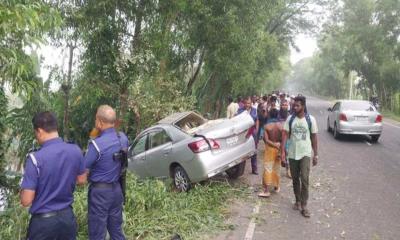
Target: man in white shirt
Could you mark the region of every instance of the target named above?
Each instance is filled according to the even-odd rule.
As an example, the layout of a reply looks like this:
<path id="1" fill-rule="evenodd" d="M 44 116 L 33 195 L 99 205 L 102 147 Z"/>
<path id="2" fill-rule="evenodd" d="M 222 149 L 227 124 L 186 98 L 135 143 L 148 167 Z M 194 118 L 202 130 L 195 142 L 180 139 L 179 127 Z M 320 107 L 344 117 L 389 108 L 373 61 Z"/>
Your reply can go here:
<path id="1" fill-rule="evenodd" d="M 229 96 L 228 99 L 227 116 L 228 120 L 229 119 L 233 117 L 237 114 L 239 108 L 239 104 L 234 102 L 232 97 Z"/>
<path id="2" fill-rule="evenodd" d="M 318 162 L 318 157 L 317 136 L 318 130 L 315 118 L 305 112 L 306 104 L 306 100 L 304 96 L 297 96 L 294 100 L 294 114 L 288 117 L 284 125 L 282 137 L 282 142 L 281 146 L 285 146 L 288 138 L 290 140 L 290 144 L 287 150 L 288 154 L 291 175 L 292 175 L 293 186 L 296 202 L 292 208 L 296 210 L 301 210 L 301 214 L 305 217 L 310 217 L 310 213 L 307 207 L 308 195 L 309 195 L 308 188 L 309 184 L 310 162 L 312 156 L 313 156 L 312 161 L 313 166 L 316 166 Z M 282 148 L 281 153 L 281 160 L 283 165 L 286 157 L 285 148 Z"/>

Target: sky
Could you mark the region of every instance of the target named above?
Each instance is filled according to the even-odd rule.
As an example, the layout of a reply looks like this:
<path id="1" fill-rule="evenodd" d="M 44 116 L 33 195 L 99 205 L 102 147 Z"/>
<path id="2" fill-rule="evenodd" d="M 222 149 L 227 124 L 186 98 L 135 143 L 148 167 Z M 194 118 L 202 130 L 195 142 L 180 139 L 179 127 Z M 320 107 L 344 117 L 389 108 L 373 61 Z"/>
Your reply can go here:
<path id="1" fill-rule="evenodd" d="M 292 64 L 293 65 L 299 61 L 300 60 L 304 58 L 312 56 L 313 54 L 317 49 L 317 43 L 315 37 L 303 34 L 300 34 L 296 37 L 295 42 L 300 51 L 298 52 L 293 48 L 291 47 L 290 51 L 291 51 L 290 59 Z"/>

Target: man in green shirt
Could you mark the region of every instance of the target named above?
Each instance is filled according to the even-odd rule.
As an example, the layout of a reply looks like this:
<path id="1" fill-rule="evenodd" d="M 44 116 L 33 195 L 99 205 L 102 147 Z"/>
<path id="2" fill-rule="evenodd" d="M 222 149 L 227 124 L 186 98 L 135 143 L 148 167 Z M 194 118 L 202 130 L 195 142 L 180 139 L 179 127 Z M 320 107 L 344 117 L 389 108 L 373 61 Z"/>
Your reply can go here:
<path id="1" fill-rule="evenodd" d="M 284 125 L 282 137 L 282 142 L 281 146 L 285 146 L 287 139 L 290 139 L 290 144 L 287 150 L 292 178 L 294 191 L 296 202 L 293 207 L 296 210 L 300 210 L 304 217 L 310 217 L 310 213 L 307 207 L 309 180 L 310 164 L 311 156 L 313 166 L 316 166 L 318 162 L 317 134 L 318 130 L 316 121 L 314 117 L 305 112 L 306 106 L 306 100 L 304 96 L 299 96 L 294 99 L 294 115 L 288 117 Z M 285 154 L 285 149 L 282 147 L 281 154 L 282 165 L 284 164 Z"/>

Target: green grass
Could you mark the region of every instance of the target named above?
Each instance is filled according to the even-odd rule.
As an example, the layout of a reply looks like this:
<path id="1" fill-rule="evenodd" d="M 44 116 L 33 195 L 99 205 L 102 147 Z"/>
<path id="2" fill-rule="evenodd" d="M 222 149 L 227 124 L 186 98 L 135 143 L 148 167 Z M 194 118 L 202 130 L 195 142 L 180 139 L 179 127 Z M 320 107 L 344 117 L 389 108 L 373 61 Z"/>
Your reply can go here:
<path id="1" fill-rule="evenodd" d="M 152 180 L 138 181 L 133 175 L 129 174 L 127 184 L 127 201 L 124 210 L 124 231 L 127 239 L 170 239 L 174 234 L 178 234 L 184 239 L 201 239 L 201 234 L 208 234 L 230 227 L 223 222 L 229 211 L 229 204 L 231 200 L 237 197 L 246 195 L 247 191 L 240 187 L 235 187 L 224 181 L 210 181 L 202 185 L 197 185 L 188 193 L 180 193 L 176 192 L 171 189 L 171 184 L 156 180 Z M 0 239 L 20 239 L 25 235 L 29 217 L 27 210 L 19 206 L 17 196 L 13 196 L 11 202 L 10 208 L 2 214 L 0 212 Z M 79 187 L 75 193 L 74 211 L 78 222 L 78 239 L 88 239 L 87 234 L 87 187 Z"/>
<path id="2" fill-rule="evenodd" d="M 381 112 L 385 118 L 388 118 L 393 120 L 398 121 L 400 122 L 400 115 L 395 113 L 391 111 L 385 110 L 381 110 Z"/>

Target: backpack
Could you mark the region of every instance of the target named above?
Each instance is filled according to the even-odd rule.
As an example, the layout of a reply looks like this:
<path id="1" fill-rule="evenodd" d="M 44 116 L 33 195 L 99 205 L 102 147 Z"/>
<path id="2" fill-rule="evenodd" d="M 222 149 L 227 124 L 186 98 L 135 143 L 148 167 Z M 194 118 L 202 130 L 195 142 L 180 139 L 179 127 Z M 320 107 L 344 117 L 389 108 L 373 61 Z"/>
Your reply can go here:
<path id="1" fill-rule="evenodd" d="M 311 134 L 312 124 L 311 119 L 309 114 L 307 113 L 305 113 L 305 117 L 307 122 L 310 134 L 310 139 L 312 134 L 312 132 Z M 289 124 L 289 138 L 291 137 L 291 133 L 292 127 L 293 122 L 296 116 L 297 115 L 294 114 L 290 115 Z"/>

